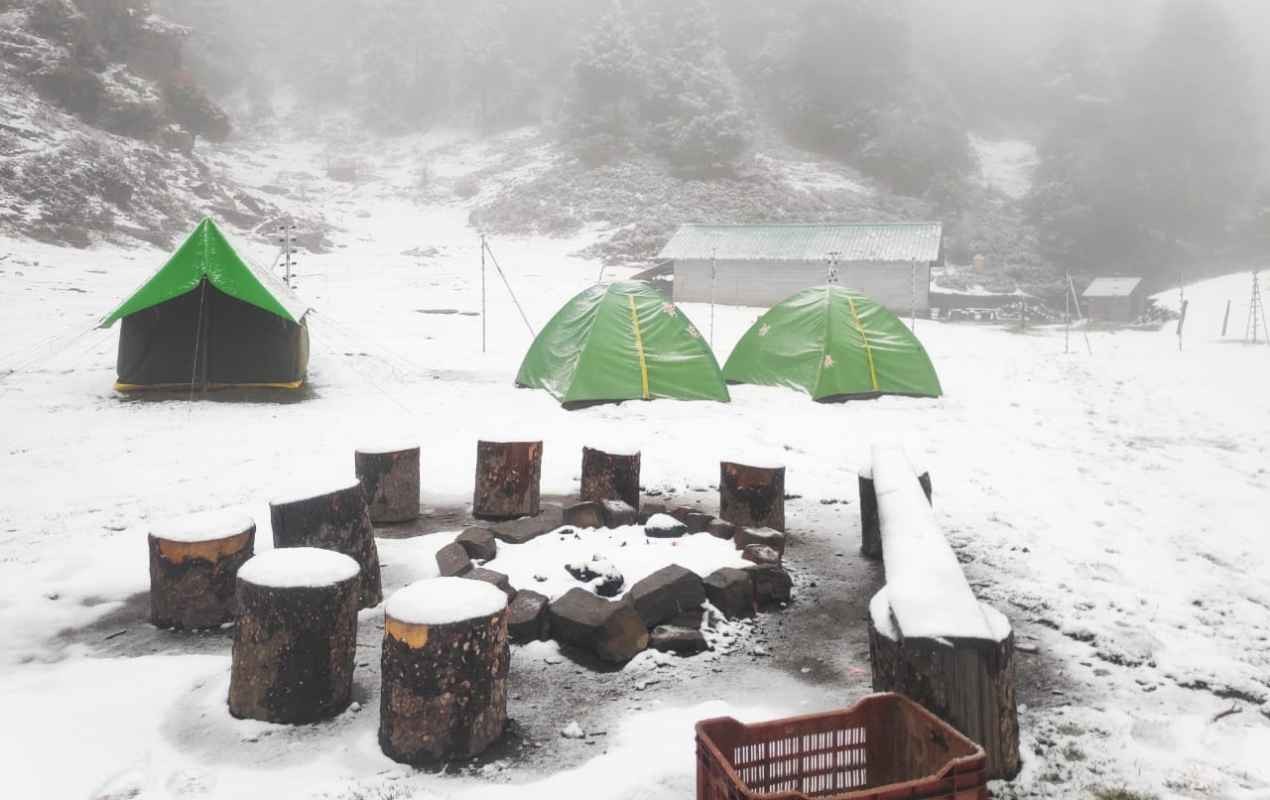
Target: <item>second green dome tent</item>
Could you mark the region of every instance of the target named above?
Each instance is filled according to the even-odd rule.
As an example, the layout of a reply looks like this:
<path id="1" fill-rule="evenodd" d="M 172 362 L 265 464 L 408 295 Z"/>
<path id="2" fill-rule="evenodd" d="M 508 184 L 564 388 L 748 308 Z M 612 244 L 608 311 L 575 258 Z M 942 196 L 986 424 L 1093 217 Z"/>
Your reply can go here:
<path id="1" fill-rule="evenodd" d="M 874 397 L 886 394 L 937 398 L 943 390 L 925 349 L 904 322 L 866 295 L 839 285 L 826 285 L 802 290 L 768 310 L 742 337 L 722 369 L 726 382 L 783 386 L 800 389 L 819 402 Z"/>

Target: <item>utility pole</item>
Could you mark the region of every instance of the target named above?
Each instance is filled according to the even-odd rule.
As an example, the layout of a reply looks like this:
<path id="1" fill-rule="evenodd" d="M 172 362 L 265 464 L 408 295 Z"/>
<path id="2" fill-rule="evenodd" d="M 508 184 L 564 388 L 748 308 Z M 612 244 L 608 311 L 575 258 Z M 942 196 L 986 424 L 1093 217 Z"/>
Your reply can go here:
<path id="1" fill-rule="evenodd" d="M 1070 353 L 1071 302 L 1071 296 L 1069 292 L 1064 292 L 1065 303 L 1064 318 L 1065 323 L 1064 352 L 1066 354 Z M 1071 281 L 1069 271 L 1066 275 L 1066 280 L 1070 286 Z"/>
<path id="2" fill-rule="evenodd" d="M 279 224 L 279 241 L 283 249 L 284 273 L 284 284 L 290 289 L 292 282 L 293 256 L 295 223 L 288 219 Z"/>
<path id="3" fill-rule="evenodd" d="M 837 267 L 841 253 L 835 250 L 828 252 L 826 256 L 827 270 L 827 283 L 831 285 L 838 285 L 838 272 Z"/>

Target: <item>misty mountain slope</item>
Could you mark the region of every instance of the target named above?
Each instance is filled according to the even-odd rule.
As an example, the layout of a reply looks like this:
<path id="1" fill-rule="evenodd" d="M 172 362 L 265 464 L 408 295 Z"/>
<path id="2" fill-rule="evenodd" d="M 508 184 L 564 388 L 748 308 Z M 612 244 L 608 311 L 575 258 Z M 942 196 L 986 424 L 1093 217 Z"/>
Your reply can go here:
<path id="1" fill-rule="evenodd" d="M 0 230 L 51 242 L 85 247 L 97 238 L 116 240 L 138 239 L 168 245 L 203 213 L 214 213 L 244 228 L 261 223 L 273 212 L 268 204 L 240 192 L 213 171 L 195 152 L 197 135 L 220 138 L 228 134 L 228 119 L 180 71 L 179 51 L 185 30 L 149 15 L 137 20 L 133 7 L 111 2 L 84 4 L 90 15 L 68 0 L 9 0 L 0 13 Z"/>

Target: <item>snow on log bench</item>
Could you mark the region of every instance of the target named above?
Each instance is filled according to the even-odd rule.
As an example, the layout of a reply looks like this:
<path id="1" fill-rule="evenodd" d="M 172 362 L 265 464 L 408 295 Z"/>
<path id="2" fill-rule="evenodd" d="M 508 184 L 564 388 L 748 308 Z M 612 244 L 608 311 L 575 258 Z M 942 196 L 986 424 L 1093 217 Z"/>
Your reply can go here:
<path id="1" fill-rule="evenodd" d="M 640 505 L 640 470 L 641 456 L 638 450 L 631 453 L 609 452 L 584 446 L 582 450 L 582 459 L 580 489 L 580 500 L 603 503 L 608 500 L 621 500 L 637 511 Z"/>
<path id="2" fill-rule="evenodd" d="M 507 596 L 492 584 L 458 578 L 437 578 L 416 582 L 390 596 L 385 605 L 379 741 L 384 754 L 397 761 L 414 765 L 475 757 L 501 737 L 505 726 L 509 662 Z"/>
<path id="3" fill-rule="evenodd" d="M 194 629 L 216 627 L 233 620 L 234 615 L 235 578 L 239 569 L 254 553 L 255 522 L 245 514 L 212 510 L 157 523 L 148 534 L 149 552 L 151 623 L 160 628 Z"/>
<path id="4" fill-rule="evenodd" d="M 355 452 L 355 473 L 364 491 L 372 523 L 390 523 L 411 521 L 418 517 L 420 508 L 420 449 L 418 445 L 403 443 L 381 443 L 357 448 Z"/>
<path id="5" fill-rule="evenodd" d="M 871 465 L 866 465 L 858 474 L 858 490 L 861 521 L 861 553 L 866 557 L 876 559 L 882 557 L 882 544 L 878 513 L 877 496 L 875 491 Z M 932 502 L 932 485 L 929 471 L 913 463 L 913 471 L 918 473 L 916 477 L 924 492 L 928 502 Z"/>
<path id="6" fill-rule="evenodd" d="M 352 557 L 361 569 L 359 594 L 362 607 L 374 607 L 382 601 L 381 575 L 378 554 L 365 496 L 360 482 L 354 480 L 324 484 L 294 492 L 270 501 L 270 507 L 274 546 L 278 548 L 299 547 L 314 547 L 332 550 Z"/>
<path id="7" fill-rule="evenodd" d="M 270 550 L 248 560 L 237 573 L 237 598 L 238 616 L 233 646 L 228 705 L 232 716 L 278 723 L 308 723 L 336 716 L 350 704 L 356 642 L 360 568 L 354 559 L 331 550 L 303 547 Z"/>
<path id="8" fill-rule="evenodd" d="M 770 528 L 783 532 L 785 528 L 784 501 L 785 467 L 781 466 L 759 466 L 723 461 L 720 465 L 720 518 L 741 527 L 758 528 Z"/>
<path id="9" fill-rule="evenodd" d="M 886 583 L 871 601 L 869 630 L 873 690 L 901 692 L 923 705 L 984 747 L 988 757 L 988 775 L 993 778 L 1013 778 L 1020 766 L 1013 655 L 1014 639 L 1009 621 L 996 610 L 980 603 L 973 595 L 957 559 L 938 527 L 932 510 L 907 458 L 898 448 L 874 446 L 873 479 L 877 495 Z"/>
<path id="10" fill-rule="evenodd" d="M 479 440 L 477 446 L 477 461 L 472 515 L 479 519 L 501 520 L 538 516 L 540 509 L 541 462 L 543 446 L 541 441 L 507 441 Z"/>

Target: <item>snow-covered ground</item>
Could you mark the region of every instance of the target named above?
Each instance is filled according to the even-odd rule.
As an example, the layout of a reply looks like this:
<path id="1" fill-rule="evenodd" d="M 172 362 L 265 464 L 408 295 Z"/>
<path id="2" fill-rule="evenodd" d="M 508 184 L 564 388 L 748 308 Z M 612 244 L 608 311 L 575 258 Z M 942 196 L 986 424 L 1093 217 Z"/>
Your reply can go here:
<path id="1" fill-rule="evenodd" d="M 534 172 L 533 152 L 500 174 L 498 150 L 440 135 L 359 147 L 370 178 L 351 186 L 323 178 L 323 149 L 304 145 L 227 149 L 216 157 L 249 184 L 288 184 L 290 198 L 336 225 L 334 252 L 301 258 L 296 289 L 312 306 L 311 396 L 294 404 L 125 400 L 112 391 L 117 333 L 89 327 L 163 262 L 165 252 L 109 247 L 78 251 L 0 238 L 0 369 L 21 368 L 0 380 L 0 734 L 5 795 L 30 798 L 343 797 L 508 797 L 683 798 L 693 792 L 692 720 L 724 713 L 756 719 L 800 710 L 796 683 L 773 674 L 773 693 L 738 695 L 727 687 L 728 663 L 690 699 L 637 704 L 565 772 L 519 771 L 514 762 L 458 777 L 408 771 L 378 753 L 371 706 L 318 726 L 290 728 L 233 720 L 225 710 L 229 649 L 217 639 L 195 654 L 131 653 L 75 633 L 132 612 L 148 585 L 145 534 L 151 522 L 190 511 L 232 507 L 257 519 L 259 548 L 269 544 L 267 498 L 298 481 L 349 477 L 355 445 L 384 437 L 414 436 L 423 444 L 424 504 L 458 506 L 470 499 L 477 436 L 524 431 L 544 438 L 543 492 L 575 492 L 582 444 L 619 438 L 640 445 L 645 486 L 712 503 L 719 458 L 741 452 L 786 463 L 791 519 L 856 559 L 855 472 L 878 437 L 919 442 L 934 479 L 937 515 L 980 598 L 1006 612 L 1031 651 L 1019 655 L 1025 770 L 1001 795 L 1085 796 L 1093 786 L 1122 786 L 1167 797 L 1270 797 L 1270 437 L 1270 347 L 1247 347 L 1218 337 L 1226 298 L 1233 299 L 1232 339 L 1241 333 L 1249 279 L 1240 274 L 1187 288 L 1191 316 L 1180 352 L 1171 326 L 1160 332 L 1093 332 L 1065 353 L 1062 329 L 1006 330 L 918 321 L 918 331 L 940 372 L 945 398 L 819 405 L 785 390 L 735 386 L 731 405 L 658 401 L 564 411 L 545 393 L 515 389 L 511 379 L 532 337 L 491 263 L 484 277 L 489 313 L 482 351 L 480 250 L 467 218 L 471 202 L 448 192 L 468 173 L 482 169 L 481 194 Z M 495 239 L 490 245 L 535 330 L 598 274 L 598 264 L 569 256 L 595 239 L 589 231 L 571 239 Z M 433 572 L 434 536 L 380 542 L 386 589 Z M 719 308 L 684 307 L 723 358 L 761 309 Z M 246 254 L 267 265 L 277 255 L 270 245 L 238 239 Z M 584 692 L 602 693 L 621 673 L 584 678 Z M 529 732 L 554 747 L 558 730 Z"/>

